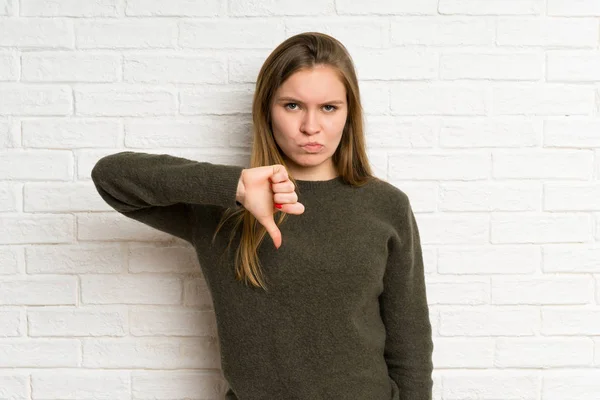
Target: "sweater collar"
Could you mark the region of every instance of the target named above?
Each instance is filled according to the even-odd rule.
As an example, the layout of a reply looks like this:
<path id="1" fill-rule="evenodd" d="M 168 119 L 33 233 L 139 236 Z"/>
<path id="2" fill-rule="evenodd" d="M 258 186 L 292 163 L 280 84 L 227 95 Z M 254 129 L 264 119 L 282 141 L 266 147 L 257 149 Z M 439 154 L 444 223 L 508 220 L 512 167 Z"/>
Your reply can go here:
<path id="1" fill-rule="evenodd" d="M 331 189 L 341 187 L 345 185 L 345 183 L 341 175 L 336 177 L 328 180 L 302 180 L 296 179 L 296 183 L 300 191 L 309 191 L 325 189 Z"/>

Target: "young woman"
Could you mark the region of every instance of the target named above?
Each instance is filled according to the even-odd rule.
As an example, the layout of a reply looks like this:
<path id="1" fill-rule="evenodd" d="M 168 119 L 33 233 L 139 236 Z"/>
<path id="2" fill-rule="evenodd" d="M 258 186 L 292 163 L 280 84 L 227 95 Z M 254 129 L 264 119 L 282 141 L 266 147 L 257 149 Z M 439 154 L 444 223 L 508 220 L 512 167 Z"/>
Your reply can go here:
<path id="1" fill-rule="evenodd" d="M 222 370 L 229 386 L 226 399 L 259 400 L 324 399 L 379 400 L 429 400 L 432 395 L 432 337 L 419 232 L 409 199 L 399 188 L 373 176 L 367 159 L 358 81 L 350 55 L 339 41 L 323 33 L 307 32 L 288 38 L 268 56 L 258 76 L 252 110 L 254 140 L 249 168 L 195 161 L 169 155 L 125 151 L 100 158 L 91 174 L 100 196 L 121 214 L 188 241 L 194 246 L 213 300 L 219 337 Z"/>

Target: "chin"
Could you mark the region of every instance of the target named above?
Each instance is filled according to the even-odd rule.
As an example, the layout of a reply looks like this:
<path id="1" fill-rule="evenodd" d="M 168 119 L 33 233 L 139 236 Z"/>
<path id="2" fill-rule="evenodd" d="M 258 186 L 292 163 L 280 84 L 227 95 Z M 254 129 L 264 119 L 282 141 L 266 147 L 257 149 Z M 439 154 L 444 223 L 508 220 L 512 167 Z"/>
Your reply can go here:
<path id="1" fill-rule="evenodd" d="M 325 162 L 329 157 L 330 156 L 325 156 L 321 155 L 317 157 L 313 155 L 308 155 L 308 157 L 300 157 L 299 159 L 295 159 L 294 162 L 299 165 L 308 167 L 317 166 Z"/>

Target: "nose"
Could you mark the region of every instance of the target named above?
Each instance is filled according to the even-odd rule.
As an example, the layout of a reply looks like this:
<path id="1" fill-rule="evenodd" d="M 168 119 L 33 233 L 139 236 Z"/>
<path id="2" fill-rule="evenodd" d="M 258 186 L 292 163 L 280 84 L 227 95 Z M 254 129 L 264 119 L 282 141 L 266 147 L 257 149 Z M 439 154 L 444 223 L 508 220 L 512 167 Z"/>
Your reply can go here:
<path id="1" fill-rule="evenodd" d="M 304 115 L 303 123 L 301 129 L 304 133 L 311 134 L 319 132 L 319 124 L 317 112 L 311 111 L 307 111 Z"/>

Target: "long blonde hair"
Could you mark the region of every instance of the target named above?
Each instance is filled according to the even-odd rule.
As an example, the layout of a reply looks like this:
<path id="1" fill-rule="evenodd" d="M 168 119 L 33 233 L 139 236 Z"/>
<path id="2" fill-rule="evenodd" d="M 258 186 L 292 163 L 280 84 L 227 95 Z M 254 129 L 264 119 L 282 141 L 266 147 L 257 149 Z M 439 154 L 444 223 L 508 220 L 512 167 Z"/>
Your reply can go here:
<path id="1" fill-rule="evenodd" d="M 345 87 L 347 95 L 348 113 L 340 144 L 331 158 L 339 174 L 345 183 L 355 186 L 361 186 L 373 179 L 380 179 L 373 176 L 366 152 L 363 118 L 358 82 L 352 59 L 344 45 L 333 37 L 320 32 L 305 32 L 291 37 L 282 42 L 267 58 L 261 68 L 257 80 L 252 106 L 253 128 L 253 143 L 249 169 L 276 164 L 286 165 L 275 141 L 271 125 L 271 108 L 275 92 L 292 74 L 301 70 L 310 69 L 318 65 L 327 65 L 334 68 Z M 242 230 L 240 242 L 236 252 L 235 265 L 235 278 L 268 291 L 260 269 L 258 249 L 267 232 L 251 213 L 243 208 L 226 208 L 213 237 L 213 243 L 218 232 L 227 220 L 234 217 L 235 225 L 231 232 L 228 250 L 240 225 Z M 285 221 L 287 214 L 279 211 L 278 227 Z M 292 175 L 288 174 L 290 179 L 299 190 Z"/>

